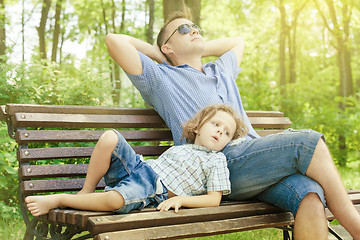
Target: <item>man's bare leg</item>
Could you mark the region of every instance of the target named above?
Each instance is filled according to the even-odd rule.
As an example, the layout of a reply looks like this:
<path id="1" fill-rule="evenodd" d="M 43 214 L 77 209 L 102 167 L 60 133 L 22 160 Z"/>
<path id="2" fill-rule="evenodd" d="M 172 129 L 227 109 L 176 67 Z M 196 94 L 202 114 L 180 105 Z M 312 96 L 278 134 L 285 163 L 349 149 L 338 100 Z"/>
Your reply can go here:
<path id="1" fill-rule="evenodd" d="M 298 240 L 305 239 L 311 239 L 324 240 L 328 239 L 328 227 L 323 205 L 320 199 L 316 193 L 308 193 L 301 202 L 295 218 L 294 231 L 294 239 Z"/>
<path id="2" fill-rule="evenodd" d="M 52 195 L 32 196 L 26 197 L 25 201 L 29 210 L 33 216 L 39 216 L 48 213 L 51 209 L 55 208 L 64 207 L 68 207 L 76 209 L 94 211 L 112 211 L 116 210 L 120 208 L 124 205 L 124 200 L 121 194 L 115 191 L 109 191 L 107 192 L 101 192 L 82 194 L 56 194 Z"/>
<path id="3" fill-rule="evenodd" d="M 99 139 L 92 153 L 89 164 L 85 181 L 84 185 L 82 189 L 78 194 L 91 193 L 95 191 L 97 185 L 103 176 L 105 175 L 109 168 L 111 159 L 111 155 L 115 148 L 118 141 L 118 136 L 114 131 L 110 130 L 104 133 Z"/>
<path id="4" fill-rule="evenodd" d="M 343 227 L 348 231 L 355 240 L 360 240 L 360 216 L 350 200 L 343 184 L 341 180 L 340 175 L 332 159 L 329 150 L 321 138 L 316 147 L 313 157 L 306 173 L 306 175 L 319 183 L 322 187 L 324 189 L 327 205 L 330 210 Z"/>

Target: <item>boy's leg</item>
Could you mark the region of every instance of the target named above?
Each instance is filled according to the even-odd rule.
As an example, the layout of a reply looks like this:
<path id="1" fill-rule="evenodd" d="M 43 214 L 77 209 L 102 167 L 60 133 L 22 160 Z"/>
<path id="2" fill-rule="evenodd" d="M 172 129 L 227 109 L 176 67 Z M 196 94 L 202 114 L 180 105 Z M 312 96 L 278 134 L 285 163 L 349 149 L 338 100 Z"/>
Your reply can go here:
<path id="1" fill-rule="evenodd" d="M 118 142 L 118 136 L 114 131 L 110 130 L 104 133 L 99 139 L 92 153 L 89 164 L 85 181 L 84 185 L 82 189 L 78 194 L 91 193 L 95 191 L 97 185 L 103 176 L 105 175 L 109 168 L 112 154 Z"/>
<path id="2" fill-rule="evenodd" d="M 60 194 L 37 196 L 30 196 L 25 198 L 25 201 L 29 210 L 33 216 L 39 216 L 48 213 L 52 208 L 67 207 L 83 210 L 98 211 L 112 211 L 116 210 L 120 208 L 124 205 L 124 200 L 121 194 L 115 191 L 109 191 L 107 192 L 101 192 L 78 194 Z"/>

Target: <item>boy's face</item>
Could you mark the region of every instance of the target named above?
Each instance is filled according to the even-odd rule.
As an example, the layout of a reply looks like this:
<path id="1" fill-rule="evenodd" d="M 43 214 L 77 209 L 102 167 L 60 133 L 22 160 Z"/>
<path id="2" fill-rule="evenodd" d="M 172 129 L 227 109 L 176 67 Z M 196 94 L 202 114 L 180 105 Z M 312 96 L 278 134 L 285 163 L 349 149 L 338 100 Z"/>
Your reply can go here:
<path id="1" fill-rule="evenodd" d="M 232 139 L 236 130 L 236 123 L 232 115 L 226 112 L 222 111 L 218 111 L 215 115 L 206 122 L 201 128 L 196 131 L 197 134 L 195 138 L 195 144 L 197 145 L 204 146 L 212 150 L 219 151 L 223 149 Z"/>

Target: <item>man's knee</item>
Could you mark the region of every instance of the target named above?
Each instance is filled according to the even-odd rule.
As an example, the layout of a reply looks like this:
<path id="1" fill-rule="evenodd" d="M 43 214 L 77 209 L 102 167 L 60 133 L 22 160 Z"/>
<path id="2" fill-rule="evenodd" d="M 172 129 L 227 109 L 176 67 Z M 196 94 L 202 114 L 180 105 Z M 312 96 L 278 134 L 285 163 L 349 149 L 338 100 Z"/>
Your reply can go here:
<path id="1" fill-rule="evenodd" d="M 301 200 L 297 214 L 297 215 L 300 213 L 311 214 L 314 218 L 319 217 L 324 218 L 325 216 L 324 206 L 320 198 L 317 193 L 309 193 Z"/>

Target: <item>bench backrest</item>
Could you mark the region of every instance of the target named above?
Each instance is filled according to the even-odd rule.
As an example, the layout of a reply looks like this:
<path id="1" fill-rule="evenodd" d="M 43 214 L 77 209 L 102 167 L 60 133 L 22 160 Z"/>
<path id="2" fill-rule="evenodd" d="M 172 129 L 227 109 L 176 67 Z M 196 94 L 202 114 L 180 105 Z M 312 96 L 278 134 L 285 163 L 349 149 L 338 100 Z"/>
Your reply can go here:
<path id="1" fill-rule="evenodd" d="M 19 163 L 19 171 L 20 193 L 24 196 L 46 192 L 60 192 L 77 191 L 81 189 L 86 175 L 88 161 L 96 142 L 104 131 L 114 128 L 119 130 L 130 143 L 136 152 L 145 156 L 154 157 L 158 156 L 172 145 L 172 135 L 164 122 L 153 109 L 116 108 L 108 107 L 62 106 L 17 104 L 9 104 L 1 107 L 0 120 L 6 120 L 10 133 L 19 145 L 17 156 Z M 291 122 L 281 112 L 273 111 L 247 111 L 250 121 L 257 130 L 259 134 L 263 136 L 281 131 L 290 126 Z M 99 190 L 105 186 L 102 180 L 98 186 Z"/>

